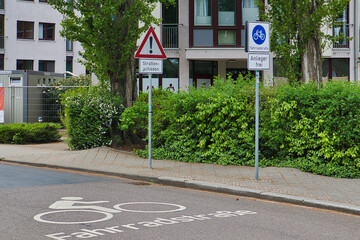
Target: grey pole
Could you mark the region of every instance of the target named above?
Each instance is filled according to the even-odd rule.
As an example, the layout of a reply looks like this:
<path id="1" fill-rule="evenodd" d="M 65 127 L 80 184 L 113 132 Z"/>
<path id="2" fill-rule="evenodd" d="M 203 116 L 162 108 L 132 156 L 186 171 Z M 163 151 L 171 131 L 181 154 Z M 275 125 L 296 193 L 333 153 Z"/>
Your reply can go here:
<path id="1" fill-rule="evenodd" d="M 358 82 L 358 58 L 359 54 L 358 39 L 359 34 L 358 33 L 358 20 L 359 22 L 358 13 L 358 5 L 357 0 L 355 0 L 354 3 L 354 20 L 355 18 L 354 25 L 354 52 L 355 76 L 355 82 Z"/>
<path id="2" fill-rule="evenodd" d="M 150 170 L 152 167 L 152 148 L 151 144 L 152 136 L 152 74 L 149 74 L 149 108 L 148 125 L 148 145 L 149 165 Z"/>
<path id="3" fill-rule="evenodd" d="M 259 170 L 259 129 L 259 70 L 256 70 L 256 96 L 255 111 L 256 109 L 255 118 L 255 180 L 258 180 Z"/>

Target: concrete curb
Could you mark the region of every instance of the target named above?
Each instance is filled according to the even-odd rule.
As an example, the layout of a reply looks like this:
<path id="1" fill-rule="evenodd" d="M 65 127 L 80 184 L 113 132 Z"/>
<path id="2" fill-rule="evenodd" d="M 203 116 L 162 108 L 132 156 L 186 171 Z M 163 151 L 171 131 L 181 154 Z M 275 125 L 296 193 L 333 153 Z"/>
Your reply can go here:
<path id="1" fill-rule="evenodd" d="M 1 159 L 0 162 L 11 163 L 40 167 L 46 167 L 56 169 L 73 170 L 83 172 L 94 173 L 120 177 L 134 180 L 152 182 L 163 185 L 207 191 L 234 195 L 238 196 L 249 197 L 277 202 L 288 203 L 296 205 L 311 207 L 322 209 L 338 211 L 339 212 L 352 214 L 360 216 L 360 207 L 338 203 L 322 201 L 283 194 L 269 192 L 265 191 L 250 189 L 211 183 L 207 182 L 170 177 L 155 177 L 138 175 L 95 170 L 54 165 L 48 164 L 26 162 L 28 163 L 12 160 L 7 160 Z"/>

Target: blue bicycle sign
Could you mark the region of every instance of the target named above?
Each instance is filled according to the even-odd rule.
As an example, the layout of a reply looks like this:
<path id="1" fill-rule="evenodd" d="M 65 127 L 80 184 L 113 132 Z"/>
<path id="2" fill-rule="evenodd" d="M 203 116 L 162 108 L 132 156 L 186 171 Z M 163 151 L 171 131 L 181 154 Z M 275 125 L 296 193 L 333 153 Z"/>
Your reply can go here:
<path id="1" fill-rule="evenodd" d="M 263 26 L 259 25 L 258 25 L 254 27 L 252 33 L 252 37 L 254 41 L 257 45 L 262 45 L 264 42 L 266 38 L 266 32 Z"/>

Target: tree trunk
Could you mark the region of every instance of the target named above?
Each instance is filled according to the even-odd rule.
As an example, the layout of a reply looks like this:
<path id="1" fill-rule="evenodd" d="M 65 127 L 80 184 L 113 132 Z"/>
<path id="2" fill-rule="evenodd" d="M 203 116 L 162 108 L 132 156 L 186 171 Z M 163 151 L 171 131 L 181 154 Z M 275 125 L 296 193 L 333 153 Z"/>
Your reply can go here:
<path id="1" fill-rule="evenodd" d="M 137 90 L 137 81 L 135 69 L 135 64 L 136 64 L 135 60 L 134 55 L 131 55 L 128 62 L 121 67 L 120 69 L 125 72 L 110 73 L 109 74 L 111 77 L 111 86 L 112 90 L 115 94 L 119 94 L 123 100 L 123 104 L 125 108 L 131 107 L 134 101 L 137 101 L 138 97 Z M 121 131 L 118 127 L 116 122 L 112 125 L 113 133 L 113 141 L 112 145 L 117 146 L 141 142 L 141 139 L 125 131 Z"/>
<path id="2" fill-rule="evenodd" d="M 309 40 L 306 46 L 306 50 L 303 55 L 302 58 L 302 65 L 301 67 L 302 79 L 304 83 L 308 83 L 311 81 L 321 85 L 322 81 L 322 54 L 321 41 L 319 36 L 314 36 L 309 39 Z"/>
<path id="3" fill-rule="evenodd" d="M 121 72 L 113 73 L 109 73 L 109 74 L 111 81 L 111 87 L 112 91 L 116 94 L 119 94 L 122 98 L 124 107 L 127 108 L 132 106 L 132 103 L 138 99 L 137 92 L 137 82 L 135 70 L 135 60 L 134 56 L 131 56 L 129 60 L 121 69 L 121 70 L 126 72 L 124 73 L 119 73 Z"/>
<path id="4" fill-rule="evenodd" d="M 311 36 L 307 40 L 305 46 L 305 51 L 302 57 L 301 74 L 302 72 L 302 80 L 304 83 L 308 83 L 311 81 L 318 84 L 322 84 L 322 57 L 321 36 L 319 35 L 320 31 L 320 26 L 316 26 Z M 318 3 L 317 0 L 312 0 L 309 7 L 309 16 L 316 11 L 318 7 Z"/>

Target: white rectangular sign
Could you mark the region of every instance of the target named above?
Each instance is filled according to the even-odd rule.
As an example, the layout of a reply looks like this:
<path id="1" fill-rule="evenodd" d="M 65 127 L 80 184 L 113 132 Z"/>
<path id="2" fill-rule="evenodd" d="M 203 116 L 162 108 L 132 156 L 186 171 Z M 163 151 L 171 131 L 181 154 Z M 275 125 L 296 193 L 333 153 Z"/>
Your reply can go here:
<path id="1" fill-rule="evenodd" d="M 4 122 L 5 118 L 4 115 L 4 111 L 2 110 L 0 110 L 0 123 L 4 123 L 5 121 Z"/>
<path id="2" fill-rule="evenodd" d="M 248 55 L 248 69 L 251 70 L 266 70 L 270 69 L 270 55 L 268 54 L 250 53 Z"/>
<path id="3" fill-rule="evenodd" d="M 144 74 L 162 74 L 163 72 L 163 60 L 145 59 L 140 59 L 139 62 L 139 73 Z"/>
<path id="4" fill-rule="evenodd" d="M 247 51 L 250 52 L 270 52 L 270 27 L 269 23 L 265 22 L 248 22 L 247 29 Z"/>

